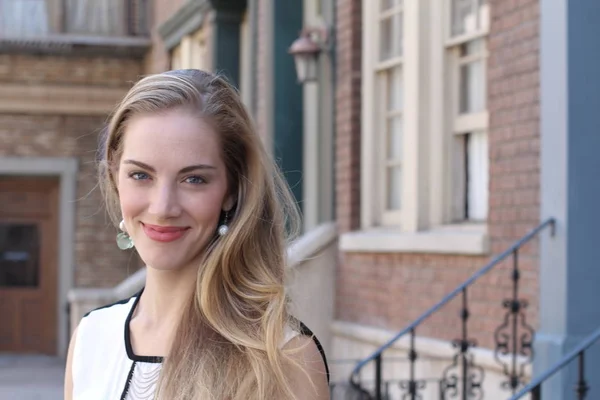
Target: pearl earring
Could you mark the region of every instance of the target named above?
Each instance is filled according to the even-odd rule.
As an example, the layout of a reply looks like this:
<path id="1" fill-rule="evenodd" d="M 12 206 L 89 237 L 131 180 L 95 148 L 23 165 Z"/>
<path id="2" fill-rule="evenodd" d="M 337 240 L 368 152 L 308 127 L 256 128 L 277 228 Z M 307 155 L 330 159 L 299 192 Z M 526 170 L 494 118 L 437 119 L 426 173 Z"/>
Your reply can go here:
<path id="1" fill-rule="evenodd" d="M 117 236 L 116 241 L 119 248 L 119 249 L 124 250 L 130 249 L 134 247 L 134 243 L 132 239 L 128 234 L 125 227 L 124 220 L 122 220 L 119 225 L 119 227 L 122 232 L 120 232 Z"/>
<path id="2" fill-rule="evenodd" d="M 229 212 L 227 210 L 225 213 L 225 217 L 223 222 L 224 223 L 220 225 L 218 229 L 218 233 L 221 237 L 222 236 L 226 235 L 229 229 L 228 224 L 227 226 Z"/>

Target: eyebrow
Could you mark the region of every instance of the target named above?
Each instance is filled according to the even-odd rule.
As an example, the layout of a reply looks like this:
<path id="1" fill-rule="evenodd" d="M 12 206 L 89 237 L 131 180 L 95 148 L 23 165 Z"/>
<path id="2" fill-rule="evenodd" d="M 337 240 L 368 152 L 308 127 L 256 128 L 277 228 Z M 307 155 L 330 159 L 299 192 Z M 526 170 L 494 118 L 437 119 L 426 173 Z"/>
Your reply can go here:
<path id="1" fill-rule="evenodd" d="M 197 170 L 209 169 L 210 170 L 216 170 L 216 167 L 210 165 L 204 164 L 199 164 L 197 165 L 193 165 L 182 168 L 179 172 L 180 174 L 190 172 Z M 152 172 L 156 172 L 155 168 L 145 163 L 138 161 L 129 159 L 122 162 L 125 164 L 132 164 L 150 171 Z"/>

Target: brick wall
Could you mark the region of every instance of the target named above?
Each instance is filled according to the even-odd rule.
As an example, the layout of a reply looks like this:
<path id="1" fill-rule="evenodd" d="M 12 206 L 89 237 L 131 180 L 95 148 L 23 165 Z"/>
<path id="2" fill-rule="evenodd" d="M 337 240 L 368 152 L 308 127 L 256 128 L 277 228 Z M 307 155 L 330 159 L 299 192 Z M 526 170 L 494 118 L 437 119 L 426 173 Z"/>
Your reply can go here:
<path id="1" fill-rule="evenodd" d="M 115 244 L 116 228 L 111 225 L 103 209 L 101 196 L 97 186 L 95 158 L 99 132 L 107 118 L 102 116 L 36 115 L 28 115 L 25 110 L 19 114 L 0 114 L 0 156 L 43 157 L 75 157 L 80 165 L 77 180 L 77 201 L 73 206 L 76 210 L 75 286 L 113 286 L 137 269 L 138 262 L 133 253 L 120 251 Z M 89 58 L 15 55 L 0 55 L 0 85 L 4 82 L 25 82 L 33 85 L 47 83 L 71 85 L 101 85 L 130 87 L 128 82 L 134 81 L 141 72 L 141 62 L 133 60 L 118 60 L 106 58 Z"/>
<path id="2" fill-rule="evenodd" d="M 539 0 L 503 1 L 491 1 L 491 30 L 489 39 L 488 82 L 488 97 L 490 116 L 489 148 L 490 164 L 490 207 L 488 224 L 493 253 L 497 254 L 539 223 Z M 423 254 L 385 254 L 341 253 L 338 271 L 336 312 L 338 319 L 397 330 L 403 328 L 488 261 L 487 257 L 458 256 Z M 336 169 L 337 215 L 340 233 L 357 228 L 359 220 L 359 186 L 360 74 L 360 0 L 338 0 L 338 68 Z M 505 263 L 480 280 L 468 293 L 471 315 L 468 332 L 483 346 L 493 347 L 493 331 L 503 322 L 502 300 L 511 296 L 510 261 Z M 524 248 L 519 258 L 522 271 L 520 290 L 523 297 L 529 299 L 528 321 L 537 327 L 538 293 L 538 254 L 537 241 Z M 416 334 L 450 340 L 460 337 L 459 300 L 453 302 L 423 325 Z"/>
<path id="3" fill-rule="evenodd" d="M 494 1 L 491 5 L 491 31 L 488 43 L 490 55 L 488 62 L 488 97 L 490 113 L 490 231 L 494 252 L 498 252 L 539 223 L 540 205 L 540 187 L 539 56 L 539 0 L 521 0 L 517 2 Z M 537 326 L 538 294 L 538 271 L 539 265 L 538 242 L 534 241 L 520 252 L 520 264 L 524 271 L 521 284 L 524 296 L 531 300 L 532 323 Z"/>
<path id="4" fill-rule="evenodd" d="M 56 56 L 37 56 L 21 54 L 0 54 L 0 82 L 39 84 L 100 85 L 106 87 L 129 87 L 129 82 L 135 81 L 141 73 L 140 61 L 130 59 L 113 59 L 106 57 L 78 57 Z"/>
<path id="5" fill-rule="evenodd" d="M 340 233 L 359 228 L 360 221 L 360 140 L 361 118 L 361 59 L 362 29 L 361 0 L 337 0 L 336 5 L 337 18 L 336 35 L 336 62 L 337 66 L 336 77 L 336 163 L 335 167 L 336 181 L 336 217 Z"/>

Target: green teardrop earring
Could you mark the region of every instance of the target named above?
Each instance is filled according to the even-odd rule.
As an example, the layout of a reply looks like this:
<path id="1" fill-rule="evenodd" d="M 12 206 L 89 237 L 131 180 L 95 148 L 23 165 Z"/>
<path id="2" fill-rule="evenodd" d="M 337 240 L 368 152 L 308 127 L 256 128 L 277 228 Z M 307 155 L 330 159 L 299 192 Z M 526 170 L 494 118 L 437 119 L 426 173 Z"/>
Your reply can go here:
<path id="1" fill-rule="evenodd" d="M 122 232 L 120 232 L 117 236 L 116 241 L 119 248 L 119 249 L 124 250 L 130 249 L 134 247 L 134 243 L 132 239 L 128 234 L 126 231 L 125 224 L 124 226 L 124 221 L 122 220 L 119 225 L 119 229 L 120 228 Z"/>

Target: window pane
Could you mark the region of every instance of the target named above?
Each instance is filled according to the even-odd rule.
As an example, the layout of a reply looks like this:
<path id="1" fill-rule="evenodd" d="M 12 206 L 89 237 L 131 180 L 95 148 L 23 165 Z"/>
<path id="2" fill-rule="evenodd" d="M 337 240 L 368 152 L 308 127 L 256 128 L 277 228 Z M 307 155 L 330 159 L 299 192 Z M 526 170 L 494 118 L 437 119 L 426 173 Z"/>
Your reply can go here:
<path id="1" fill-rule="evenodd" d="M 384 11 L 389 9 L 394 6 L 395 1 L 393 0 L 380 0 L 381 7 L 381 11 Z"/>
<path id="2" fill-rule="evenodd" d="M 402 171 L 401 167 L 396 166 L 392 167 L 388 167 L 387 174 L 387 201 L 386 208 L 389 210 L 399 210 L 401 206 Z"/>
<path id="3" fill-rule="evenodd" d="M 0 287 L 35 287 L 38 285 L 39 273 L 39 233 L 36 225 L 8 224 L 0 224 Z"/>
<path id="4" fill-rule="evenodd" d="M 4 0 L 0 2 L 0 36 L 13 37 L 41 36 L 49 33 L 49 15 L 46 2 L 38 0 Z"/>
<path id="5" fill-rule="evenodd" d="M 394 57 L 402 56 L 403 52 L 403 12 L 398 12 L 381 20 L 379 24 L 380 40 L 379 60 L 384 61 Z"/>
<path id="6" fill-rule="evenodd" d="M 387 85 L 388 97 L 387 111 L 399 111 L 403 109 L 403 90 L 402 67 L 396 67 L 388 71 Z"/>
<path id="7" fill-rule="evenodd" d="M 395 6 L 402 6 L 403 4 L 403 0 L 380 0 L 380 5 L 381 5 L 380 9 L 382 12 L 387 10 Z"/>
<path id="8" fill-rule="evenodd" d="M 125 2 L 113 0 L 90 0 L 86 1 L 74 0 L 66 0 L 66 9 L 65 22 L 67 33 L 89 35 L 116 36 L 126 36 Z"/>
<path id="9" fill-rule="evenodd" d="M 403 55 L 403 13 L 399 12 L 400 13 L 395 14 L 393 18 L 394 24 L 394 31 L 392 52 L 394 57 L 399 57 Z"/>
<path id="10" fill-rule="evenodd" d="M 452 13 L 451 16 L 451 36 L 457 36 L 473 31 L 476 25 L 475 16 L 473 8 L 473 0 L 450 0 Z"/>
<path id="11" fill-rule="evenodd" d="M 480 112 L 485 110 L 486 104 L 486 86 L 484 64 L 482 60 L 481 60 L 463 65 L 460 70 L 460 114 Z"/>
<path id="12" fill-rule="evenodd" d="M 483 220 L 487 219 L 488 207 L 488 142 L 487 133 L 483 132 L 472 133 L 467 136 L 468 143 L 467 148 L 467 206 L 468 220 Z"/>
<path id="13" fill-rule="evenodd" d="M 451 16 L 451 31 L 450 33 L 452 37 L 461 35 L 485 30 L 489 29 L 489 6 L 487 0 L 450 0 L 452 13 Z"/>
<path id="14" fill-rule="evenodd" d="M 391 58 L 392 52 L 393 23 L 393 19 L 391 17 L 381 20 L 380 25 L 380 61 L 384 61 Z"/>
<path id="15" fill-rule="evenodd" d="M 402 144 L 403 138 L 403 122 L 401 117 L 393 117 L 388 120 L 388 129 L 387 134 L 388 138 L 387 143 L 387 156 L 388 160 L 397 161 L 401 161 L 403 148 Z"/>

